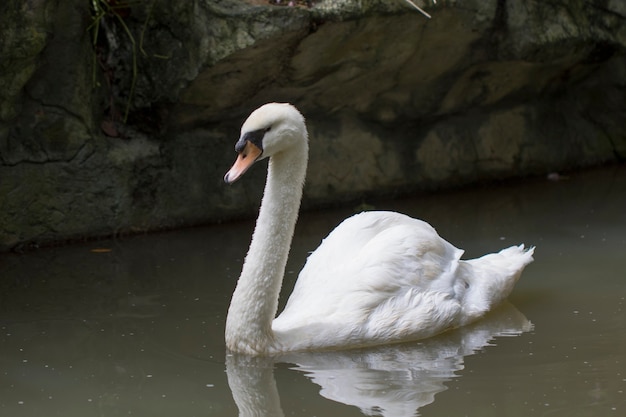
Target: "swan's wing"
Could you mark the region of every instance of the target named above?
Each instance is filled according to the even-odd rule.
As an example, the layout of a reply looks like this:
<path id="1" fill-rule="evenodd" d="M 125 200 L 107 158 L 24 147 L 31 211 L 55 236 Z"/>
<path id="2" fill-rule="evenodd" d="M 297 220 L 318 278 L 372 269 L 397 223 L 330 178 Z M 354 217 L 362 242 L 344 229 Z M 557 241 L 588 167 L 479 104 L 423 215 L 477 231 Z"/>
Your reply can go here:
<path id="1" fill-rule="evenodd" d="M 441 238 L 431 226 L 425 222 L 394 212 L 366 212 L 348 218 L 336 228 L 308 258 L 285 309 L 293 307 L 302 310 L 304 300 L 314 300 L 330 309 L 353 308 L 345 303 L 335 307 L 323 301 L 329 297 L 337 299 L 356 295 L 387 298 L 410 289 L 428 291 L 451 292 L 460 258 L 463 252 Z M 315 310 L 320 313 L 322 305 Z"/>
<path id="2" fill-rule="evenodd" d="M 380 338 L 389 340 L 411 338 L 411 334 L 428 329 L 429 336 L 450 326 L 460 307 L 454 293 L 461 290 L 456 283 L 456 272 L 462 252 L 438 236 L 435 230 L 426 223 L 397 213 L 385 212 L 365 212 L 347 219 L 334 230 L 308 259 L 283 312 L 274 322 L 273 327 L 276 334 L 312 334 L 312 339 L 344 338 L 336 344 L 345 344 L 346 338 L 359 339 L 372 343 Z"/>

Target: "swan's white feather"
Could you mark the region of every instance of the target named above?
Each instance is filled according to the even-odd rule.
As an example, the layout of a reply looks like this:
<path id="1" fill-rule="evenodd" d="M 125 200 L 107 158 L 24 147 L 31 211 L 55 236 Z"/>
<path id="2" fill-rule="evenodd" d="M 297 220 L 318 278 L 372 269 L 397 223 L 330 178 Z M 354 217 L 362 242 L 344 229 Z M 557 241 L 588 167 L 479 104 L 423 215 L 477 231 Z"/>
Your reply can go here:
<path id="1" fill-rule="evenodd" d="M 521 268 L 531 261 L 531 253 L 517 247 L 510 248 L 503 254 L 494 254 L 469 262 L 459 260 L 463 252 L 441 238 L 431 226 L 422 221 L 395 212 L 365 212 L 347 219 L 335 229 L 309 257 L 283 312 L 274 321 L 272 327 L 278 343 L 296 350 L 372 345 L 387 342 L 421 339 L 469 322 L 481 316 L 495 303 L 505 298 L 511 290 Z M 511 263 L 511 259 L 519 258 L 518 262 Z"/>

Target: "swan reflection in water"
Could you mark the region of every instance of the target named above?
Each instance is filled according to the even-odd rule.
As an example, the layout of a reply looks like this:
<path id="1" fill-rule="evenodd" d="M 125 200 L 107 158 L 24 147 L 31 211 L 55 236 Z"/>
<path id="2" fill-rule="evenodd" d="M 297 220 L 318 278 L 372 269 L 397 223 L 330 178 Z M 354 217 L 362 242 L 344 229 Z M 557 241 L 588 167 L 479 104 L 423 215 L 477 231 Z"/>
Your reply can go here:
<path id="1" fill-rule="evenodd" d="M 416 416 L 420 408 L 433 402 L 436 394 L 447 389 L 445 382 L 456 376 L 456 372 L 463 369 L 464 358 L 490 345 L 494 337 L 517 336 L 532 329 L 532 323 L 509 302 L 505 303 L 474 324 L 445 333 L 439 336 L 418 342 L 347 351 L 290 353 L 270 358 L 261 358 L 229 353 L 226 358 L 228 382 L 241 417 L 256 416 L 283 416 L 273 370 L 276 363 L 294 364 L 293 369 L 303 372 L 315 383 L 321 387 L 320 394 L 327 399 L 358 407 L 364 415 L 401 416 Z"/>

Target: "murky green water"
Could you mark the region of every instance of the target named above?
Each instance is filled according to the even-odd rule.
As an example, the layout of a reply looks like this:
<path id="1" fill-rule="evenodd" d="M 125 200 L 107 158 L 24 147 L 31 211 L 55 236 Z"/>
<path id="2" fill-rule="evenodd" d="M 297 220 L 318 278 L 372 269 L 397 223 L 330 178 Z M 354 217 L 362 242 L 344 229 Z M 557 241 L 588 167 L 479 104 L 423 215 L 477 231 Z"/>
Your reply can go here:
<path id="1" fill-rule="evenodd" d="M 336 353 L 290 355 L 274 361 L 225 356 L 223 334 L 225 314 L 254 223 L 250 222 L 42 250 L 24 255 L 0 255 L 0 416 L 232 416 L 241 415 L 334 416 L 386 415 L 391 416 L 623 416 L 626 409 L 626 166 L 578 173 L 561 182 L 537 180 L 517 185 L 468 190 L 414 199 L 378 203 L 376 208 L 398 210 L 430 222 L 444 236 L 472 257 L 520 242 L 537 246 L 535 262 L 526 269 L 508 304 L 473 326 L 422 342 L 376 349 Z M 296 231 L 285 291 L 289 288 L 309 250 L 351 210 L 304 213 Z"/>

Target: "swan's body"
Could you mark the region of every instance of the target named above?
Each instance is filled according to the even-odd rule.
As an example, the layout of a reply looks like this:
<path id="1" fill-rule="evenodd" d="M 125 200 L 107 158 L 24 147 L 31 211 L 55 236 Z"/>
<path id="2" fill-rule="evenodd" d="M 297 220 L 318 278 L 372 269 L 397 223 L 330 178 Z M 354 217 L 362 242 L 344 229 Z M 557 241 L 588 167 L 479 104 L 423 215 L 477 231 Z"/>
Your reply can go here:
<path id="1" fill-rule="evenodd" d="M 240 156 L 225 177 L 227 183 L 235 181 L 258 159 L 269 157 L 268 177 L 259 215 L 248 254 L 230 305 L 226 325 L 226 343 L 229 350 L 256 355 L 298 350 L 338 349 L 422 339 L 474 321 L 508 296 L 525 266 L 532 261 L 533 249 L 525 250 L 522 244 L 469 261 L 459 260 L 463 252 L 438 236 L 435 230 L 425 222 L 394 212 L 365 212 L 349 218 L 339 225 L 309 257 L 283 312 L 276 318 L 279 294 L 301 199 L 308 157 L 308 137 L 303 117 L 292 105 L 272 103 L 259 107 L 244 123 L 236 149 Z"/>

